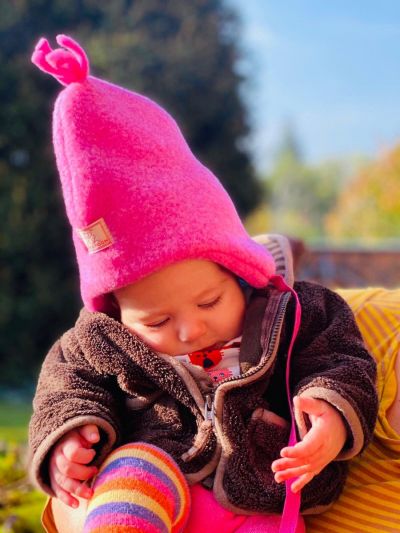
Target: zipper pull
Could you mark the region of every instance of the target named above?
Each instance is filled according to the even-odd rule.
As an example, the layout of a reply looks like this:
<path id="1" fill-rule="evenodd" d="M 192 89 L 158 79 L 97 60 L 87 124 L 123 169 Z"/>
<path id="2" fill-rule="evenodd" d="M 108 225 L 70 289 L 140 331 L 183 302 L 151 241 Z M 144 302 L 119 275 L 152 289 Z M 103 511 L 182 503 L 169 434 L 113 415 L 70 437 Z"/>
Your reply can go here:
<path id="1" fill-rule="evenodd" d="M 215 414 L 213 401 L 214 399 L 214 394 L 207 394 L 205 397 L 204 415 L 204 419 L 207 421 L 211 421 L 212 426 L 214 426 L 214 422 Z"/>

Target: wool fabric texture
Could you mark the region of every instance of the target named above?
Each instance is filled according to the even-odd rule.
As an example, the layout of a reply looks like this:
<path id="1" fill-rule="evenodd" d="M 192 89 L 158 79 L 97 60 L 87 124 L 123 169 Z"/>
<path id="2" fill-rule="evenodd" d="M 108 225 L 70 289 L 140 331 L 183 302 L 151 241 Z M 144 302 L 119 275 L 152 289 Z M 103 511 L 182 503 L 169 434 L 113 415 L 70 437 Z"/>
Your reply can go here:
<path id="1" fill-rule="evenodd" d="M 115 449 L 104 462 L 93 485 L 94 494 L 89 504 L 83 533 L 112 533 L 116 532 L 133 533 L 178 533 L 182 531 L 187 520 L 190 506 L 190 495 L 188 486 L 183 475 L 171 457 L 159 448 L 145 443 L 133 443 Z"/>
<path id="2" fill-rule="evenodd" d="M 108 312 L 110 303 L 107 293 L 132 283 L 172 263 L 187 259 L 204 259 L 219 263 L 255 287 L 265 286 L 275 271 L 274 259 L 265 248 L 251 239 L 245 230 L 230 198 L 216 177 L 194 157 L 174 119 L 155 102 L 143 96 L 89 75 L 89 62 L 83 49 L 68 36 L 58 35 L 57 42 L 62 47 L 53 51 L 46 39 L 40 39 L 32 56 L 33 63 L 66 86 L 56 100 L 53 117 L 53 141 L 67 213 L 71 225 L 80 273 L 81 295 L 87 310 Z"/>

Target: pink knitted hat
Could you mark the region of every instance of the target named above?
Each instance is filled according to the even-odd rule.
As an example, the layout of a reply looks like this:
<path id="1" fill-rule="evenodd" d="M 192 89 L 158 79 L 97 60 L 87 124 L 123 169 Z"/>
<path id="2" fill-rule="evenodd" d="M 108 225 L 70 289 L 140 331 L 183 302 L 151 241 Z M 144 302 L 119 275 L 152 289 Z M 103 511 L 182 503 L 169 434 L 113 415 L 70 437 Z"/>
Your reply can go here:
<path id="1" fill-rule="evenodd" d="M 228 195 L 214 175 L 194 157 L 175 122 L 167 112 L 148 98 L 89 75 L 88 59 L 81 47 L 68 36 L 58 35 L 57 41 L 61 48 L 52 51 L 46 39 L 40 39 L 32 56 L 33 63 L 66 86 L 56 100 L 53 118 L 53 141 L 68 217 L 71 224 L 79 267 L 82 298 L 87 310 L 108 312 L 107 293 L 132 283 L 172 263 L 186 259 L 205 259 L 221 264 L 255 287 L 265 286 L 276 269 L 272 256 L 248 236 Z"/>

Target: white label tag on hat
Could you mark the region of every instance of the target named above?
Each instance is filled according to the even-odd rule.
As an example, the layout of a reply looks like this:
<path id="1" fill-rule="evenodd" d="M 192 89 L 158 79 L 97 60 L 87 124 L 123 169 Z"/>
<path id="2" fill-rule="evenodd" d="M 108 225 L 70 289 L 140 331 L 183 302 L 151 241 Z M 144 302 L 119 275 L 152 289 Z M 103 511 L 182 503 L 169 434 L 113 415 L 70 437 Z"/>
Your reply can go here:
<path id="1" fill-rule="evenodd" d="M 86 227 L 81 229 L 76 229 L 79 235 L 86 246 L 90 254 L 93 254 L 110 246 L 113 244 L 113 239 L 104 219 L 101 218 Z"/>

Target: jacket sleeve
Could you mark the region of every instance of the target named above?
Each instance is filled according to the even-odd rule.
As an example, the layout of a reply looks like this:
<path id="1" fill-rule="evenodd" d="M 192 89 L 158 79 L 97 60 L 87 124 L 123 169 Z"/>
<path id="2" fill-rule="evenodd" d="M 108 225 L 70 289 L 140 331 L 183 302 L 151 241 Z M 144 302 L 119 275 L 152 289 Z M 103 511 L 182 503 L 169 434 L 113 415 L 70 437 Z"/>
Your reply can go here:
<path id="1" fill-rule="evenodd" d="M 64 335 L 51 349 L 44 361 L 40 374 L 36 392 L 33 402 L 33 414 L 29 425 L 30 473 L 35 484 L 49 495 L 54 495 L 49 483 L 48 467 L 49 453 L 58 440 L 68 431 L 89 423 L 97 425 L 100 429 L 101 439 L 96 448 L 97 452 L 94 463 L 99 464 L 109 452 L 119 438 L 121 422 L 118 418 L 120 392 L 118 395 L 116 385 L 110 376 L 100 374 L 90 367 L 78 350 L 63 349 L 63 341 L 67 338 L 69 347 L 74 343 L 73 330 Z"/>
<path id="2" fill-rule="evenodd" d="M 347 427 L 348 438 L 344 447 L 337 459 L 348 459 L 361 452 L 371 440 L 377 416 L 378 400 L 375 386 L 376 374 L 376 363 L 365 347 L 351 310 L 345 301 L 337 294 L 324 287 L 306 282 L 294 284 L 302 307 L 302 317 L 300 330 L 294 346 L 290 372 L 293 395 L 301 395 L 321 399 L 327 401 L 340 412 Z M 307 422 L 301 413 L 294 413 L 301 437 L 307 430 Z M 288 311 L 293 314 L 295 306 L 291 305 Z"/>

